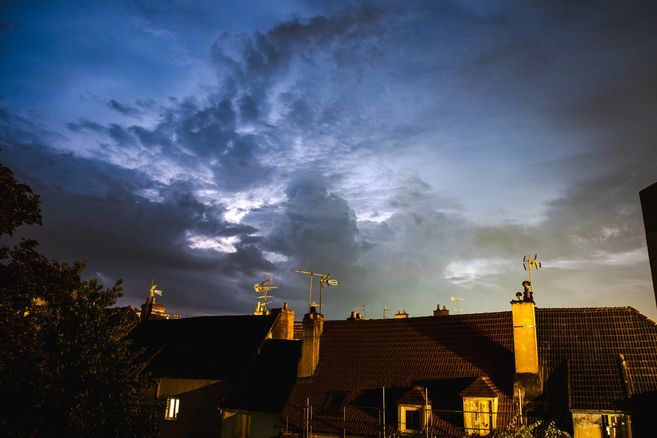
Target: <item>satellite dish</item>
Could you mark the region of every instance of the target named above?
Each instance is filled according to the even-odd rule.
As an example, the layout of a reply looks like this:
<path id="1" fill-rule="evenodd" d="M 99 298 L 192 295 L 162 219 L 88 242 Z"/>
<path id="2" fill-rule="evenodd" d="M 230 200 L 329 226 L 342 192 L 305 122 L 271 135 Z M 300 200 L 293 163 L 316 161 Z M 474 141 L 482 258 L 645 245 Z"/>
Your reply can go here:
<path id="1" fill-rule="evenodd" d="M 335 279 L 328 279 L 327 283 L 332 286 L 336 286 L 339 285 L 339 281 Z"/>

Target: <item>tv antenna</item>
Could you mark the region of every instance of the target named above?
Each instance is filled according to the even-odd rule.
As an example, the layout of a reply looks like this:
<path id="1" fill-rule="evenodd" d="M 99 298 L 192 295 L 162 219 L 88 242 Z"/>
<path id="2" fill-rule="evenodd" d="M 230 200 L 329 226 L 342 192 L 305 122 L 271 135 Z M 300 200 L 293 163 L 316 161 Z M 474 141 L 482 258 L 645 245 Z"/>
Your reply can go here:
<path id="1" fill-rule="evenodd" d="M 309 285 L 308 302 L 309 308 L 313 306 L 312 297 L 313 277 L 319 277 L 319 281 L 320 285 L 319 289 L 320 293 L 319 300 L 319 313 L 322 314 L 322 295 L 323 289 L 329 286 L 335 286 L 339 285 L 339 281 L 330 277 L 330 273 L 325 274 L 302 270 L 303 269 L 296 269 L 294 272 L 309 276 Z"/>
<path id="2" fill-rule="evenodd" d="M 533 285 L 532 270 L 537 270 L 541 268 L 541 263 L 537 259 L 537 254 L 530 254 L 523 257 L 523 267 L 527 272 L 528 270 L 530 286 L 529 284 L 530 291 L 533 291 Z"/>
<path id="3" fill-rule="evenodd" d="M 450 302 L 451 300 L 454 304 L 455 303 L 456 310 L 456 314 L 460 314 L 460 306 L 459 302 L 464 300 L 464 298 L 454 296 L 450 297 Z"/>
<path id="4" fill-rule="evenodd" d="M 270 311 L 269 306 L 271 304 L 271 300 L 272 296 L 268 295 L 270 290 L 278 288 L 278 286 L 275 286 L 270 276 L 267 276 L 267 279 L 261 282 L 253 284 L 253 288 L 256 293 L 259 294 L 258 299 L 256 310 L 253 314 L 260 315 L 268 315 Z"/>

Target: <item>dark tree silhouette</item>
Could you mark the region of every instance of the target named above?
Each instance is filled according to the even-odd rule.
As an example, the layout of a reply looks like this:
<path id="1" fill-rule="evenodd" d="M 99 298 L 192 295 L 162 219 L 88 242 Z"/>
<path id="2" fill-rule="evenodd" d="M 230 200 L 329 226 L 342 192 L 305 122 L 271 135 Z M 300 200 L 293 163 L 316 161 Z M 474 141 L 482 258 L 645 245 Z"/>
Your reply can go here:
<path id="1" fill-rule="evenodd" d="M 107 289 L 95 280 L 82 281 L 83 262 L 76 262 L 71 265 L 50 260 L 38 252 L 36 240 L 23 240 L 14 247 L 0 245 L 0 407 L 0 428 L 5 436 L 147 436 L 156 434 L 156 405 L 143 395 L 150 382 L 140 373 L 135 351 L 131 349 L 125 336 L 135 322 L 127 310 L 112 307 L 122 293 L 121 282 Z M 10 234 L 20 225 L 41 223 L 38 198 L 28 186 L 17 182 L 10 169 L 0 164 L 0 236 Z"/>

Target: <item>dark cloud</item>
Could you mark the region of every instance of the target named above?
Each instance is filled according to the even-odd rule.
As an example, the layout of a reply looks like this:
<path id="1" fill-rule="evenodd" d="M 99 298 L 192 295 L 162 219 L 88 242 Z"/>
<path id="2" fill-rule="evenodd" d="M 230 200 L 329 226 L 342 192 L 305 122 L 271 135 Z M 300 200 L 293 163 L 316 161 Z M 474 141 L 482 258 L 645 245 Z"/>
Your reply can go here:
<path id="1" fill-rule="evenodd" d="M 106 134 L 109 130 L 99 123 L 84 119 L 82 119 L 77 122 L 70 122 L 67 124 L 67 128 L 72 131 L 77 132 L 85 130 L 89 130 L 97 133 L 101 133 Z"/>
<path id="2" fill-rule="evenodd" d="M 300 312 L 305 306 L 306 279 L 293 273 L 295 267 L 331 272 L 342 281 L 325 302 L 330 317 L 345 317 L 350 308 L 365 303 L 373 309 L 404 307 L 424 314 L 453 295 L 463 295 L 466 310 L 503 310 L 524 275 L 519 261 L 524 253 L 537 252 L 547 268 L 536 277 L 542 290 L 541 305 L 631 304 L 615 300 L 611 291 L 626 287 L 646 291 L 646 265 L 639 253 L 643 244 L 637 191 L 654 181 L 656 87 L 654 4 L 579 3 L 553 2 L 540 8 L 528 3 L 478 4 L 457 1 L 377 2 L 375 6 L 331 5 L 302 15 L 288 10 L 259 14 L 267 19 L 241 27 L 224 21 L 241 15 L 204 2 L 138 2 L 130 3 L 130 23 L 162 44 L 151 55 L 194 71 L 178 97 L 168 88 L 142 98 L 122 91 L 119 79 L 94 99 L 98 112 L 70 112 L 65 139 L 30 120 L 3 113 L 2 139 L 9 164 L 44 197 L 45 226 L 36 233 L 56 258 L 89 258 L 91 270 L 111 278 L 126 277 L 129 298 L 141 297 L 152 276 L 168 286 L 167 303 L 215 312 L 245 312 L 255 300 L 248 286 L 269 272 L 276 278 L 280 299 L 290 299 Z M 193 69 L 195 57 L 207 56 L 209 46 L 208 71 Z M 128 71 L 138 87 L 151 84 Z M 239 221 L 232 210 L 249 213 Z M 202 203 L 199 192 L 210 193 Z"/>
<path id="3" fill-rule="evenodd" d="M 352 271 L 360 250 L 360 245 L 355 215 L 345 200 L 329 192 L 327 182 L 322 176 L 309 173 L 301 173 L 290 180 L 286 189 L 287 200 L 283 206 L 284 210 L 282 214 L 274 218 L 274 227 L 267 239 L 266 248 L 293 258 L 308 268 L 320 272 L 323 266 L 331 266 L 334 271 L 343 272 Z"/>
<path id="4" fill-rule="evenodd" d="M 108 107 L 124 115 L 129 116 L 137 116 L 141 114 L 140 110 L 134 107 L 119 102 L 114 99 L 110 99 L 107 103 Z"/>
<path id="5" fill-rule="evenodd" d="M 160 188 L 143 174 L 101 162 L 55 152 L 41 143 L 20 144 L 5 136 L 3 143 L 5 148 L 3 161 L 11 167 L 41 195 L 44 226 L 27 228 L 23 233 L 38 238 L 46 255 L 68 262 L 79 259 L 88 260 L 88 275 L 99 274 L 111 280 L 125 279 L 127 301 L 135 303 L 142 299 L 150 278 L 155 278 L 168 288 L 167 303 L 182 309 L 200 309 L 204 307 L 207 312 L 242 312 L 250 310 L 239 297 L 259 270 L 274 270 L 272 264 L 263 259 L 257 245 L 258 239 L 251 237 L 257 230 L 249 226 L 228 223 L 222 220 L 223 209 L 219 206 L 211 207 L 199 203 L 192 193 L 193 187 L 183 181 Z M 223 254 L 212 250 L 190 249 L 188 239 L 190 233 L 201 236 L 236 237 L 239 241 L 233 254 Z M 135 193 L 155 188 L 163 196 L 157 201 L 151 201 Z M 22 169 L 30 169 L 26 175 Z M 232 284 L 240 284 L 237 290 Z"/>

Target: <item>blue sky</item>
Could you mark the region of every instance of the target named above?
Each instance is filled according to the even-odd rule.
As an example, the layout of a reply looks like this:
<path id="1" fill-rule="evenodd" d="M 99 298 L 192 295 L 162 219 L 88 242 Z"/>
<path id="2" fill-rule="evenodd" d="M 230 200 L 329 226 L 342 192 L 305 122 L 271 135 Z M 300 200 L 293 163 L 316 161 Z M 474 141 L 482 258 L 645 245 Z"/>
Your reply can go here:
<path id="1" fill-rule="evenodd" d="M 545 268 L 535 276 L 536 300 L 543 307 L 632 305 L 653 318 L 657 317 L 637 191 L 657 181 L 657 9 L 649 2 L 548 2 L 278 2 L 126 1 L 109 2 L 10 2 L 2 6 L 0 38 L 0 159 L 42 196 L 44 226 L 23 231 L 38 238 L 48 256 L 65 260 L 86 259 L 89 273 L 109 284 L 121 277 L 125 282 L 124 304 L 140 304 L 153 277 L 167 293 L 162 302 L 185 315 L 251 312 L 256 300 L 250 286 L 270 273 L 278 285 L 276 303 L 286 300 L 301 313 L 306 305 L 306 279 L 292 271 L 296 268 L 332 273 L 342 284 L 326 293 L 324 314 L 339 319 L 364 303 L 370 316 L 381 316 L 383 306 L 423 316 L 453 296 L 463 297 L 462 308 L 466 312 L 503 311 L 525 277 L 521 261 L 525 254 L 537 252 Z"/>

